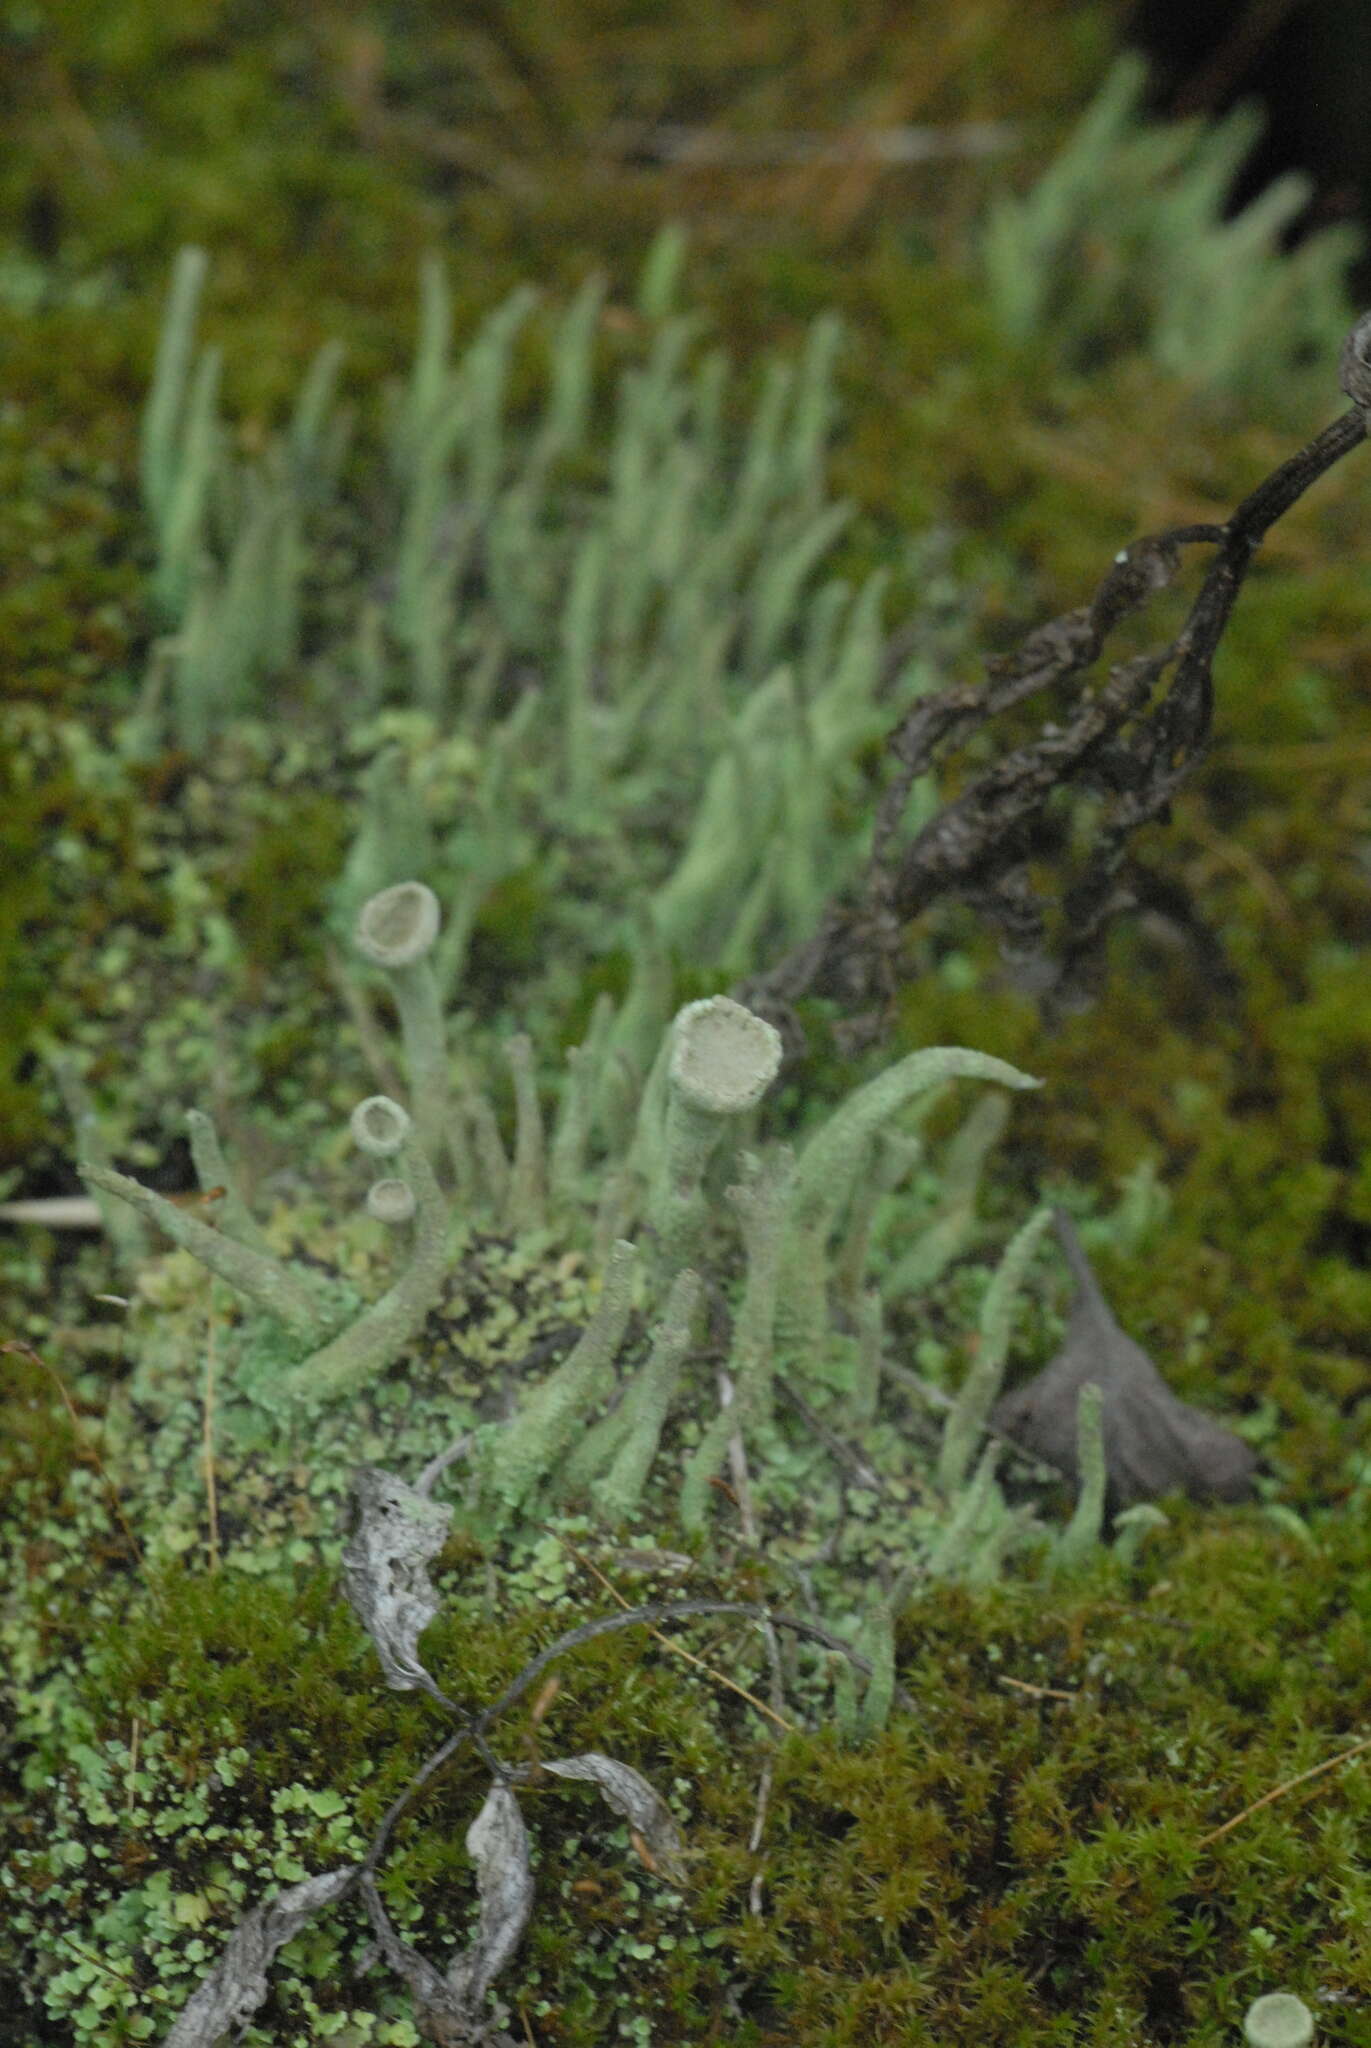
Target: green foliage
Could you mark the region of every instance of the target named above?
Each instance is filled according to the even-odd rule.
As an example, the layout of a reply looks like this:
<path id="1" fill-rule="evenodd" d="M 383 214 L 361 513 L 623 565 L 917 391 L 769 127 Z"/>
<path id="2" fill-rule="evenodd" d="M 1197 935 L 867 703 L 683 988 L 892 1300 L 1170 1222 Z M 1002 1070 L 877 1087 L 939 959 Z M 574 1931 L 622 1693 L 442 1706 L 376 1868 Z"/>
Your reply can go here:
<path id="1" fill-rule="evenodd" d="M 352 1112 L 352 1137 L 377 1162 L 369 1209 L 398 1228 L 414 1217 L 414 1237 L 390 1290 L 361 1310 L 346 1260 L 328 1279 L 316 1244 L 309 1266 L 282 1259 L 246 1207 L 210 1120 L 192 1113 L 192 1148 L 207 1198 L 221 1205 L 213 1224 L 109 1168 L 87 1136 L 80 1170 L 101 1199 L 126 1204 L 234 1288 L 251 1309 L 225 1355 L 229 1387 L 291 1436 L 302 1416 L 380 1383 L 397 1369 L 449 1288 L 449 1272 L 472 1228 L 499 1225 L 540 1246 L 559 1225 L 603 1273 L 601 1299 L 571 1353 L 474 1456 L 481 1508 L 502 1529 L 561 1494 L 592 1492 L 603 1476 L 621 1517 L 638 1511 L 677 1397 L 674 1368 L 693 1326 L 702 1333 L 700 1285 L 739 1296 L 721 1365 L 733 1394 L 717 1408 L 697 1368 L 684 1405 L 696 1433 L 679 1498 L 684 1527 L 698 1533 L 720 1462 L 775 1435 L 773 1372 L 783 1360 L 789 1388 L 845 1405 L 857 1392 L 856 1368 L 832 1342 L 830 1287 L 861 1298 L 866 1262 L 849 1234 L 836 1262 L 829 1253 L 876 1130 L 931 1087 L 965 1076 L 1023 1090 L 1032 1080 L 1007 1064 L 952 1047 L 916 1052 L 859 1088 L 806 1138 L 797 1164 L 784 1146 L 740 1157 L 741 1181 L 725 1190 L 745 1240 L 741 1291 L 736 1252 L 722 1255 L 712 1209 L 745 1125 L 777 1071 L 778 1035 L 728 998 L 690 1004 L 675 1017 L 624 1129 L 605 1110 L 604 1084 L 615 1036 L 613 1006 L 603 997 L 592 1035 L 570 1060 L 552 1145 L 560 1216 L 548 1215 L 547 1152 L 528 1041 L 520 1036 L 506 1050 L 515 1075 L 516 1129 L 508 1147 L 470 1060 L 457 1096 L 430 961 L 441 942 L 436 899 L 412 882 L 371 898 L 358 921 L 357 947 L 390 981 L 401 1021 L 417 1124 L 388 1097 L 373 1095 Z M 969 1465 L 997 1391 L 1011 1333 L 1013 1296 L 1046 1214 L 1026 1226 L 984 1294 L 978 1361 L 946 1423 L 937 1483 L 956 1542 L 933 1530 L 939 1572 L 994 1570 L 981 1540 L 993 1531 L 995 1561 L 1027 1532 L 1006 1512 L 986 1467 L 959 1505 Z M 625 1361 L 621 1359 L 632 1311 L 663 1321 L 645 1358 L 638 1322 Z M 627 1232 L 638 1227 L 654 1254 L 645 1272 Z M 879 1370 L 871 1363 L 862 1406 L 879 1402 Z M 886 1208 L 898 1203 L 899 1172 L 888 1179 Z M 250 1419 L 242 1424 L 256 1442 L 270 1440 Z M 435 1179 L 434 1167 L 457 1188 L 456 1200 Z M 919 1149 L 896 1154 L 907 1170 Z"/>
<path id="2" fill-rule="evenodd" d="M 722 353 L 698 354 L 696 317 L 668 314 L 649 326 L 642 362 L 619 371 L 608 435 L 596 397 L 604 282 L 593 278 L 543 338 L 544 390 L 509 398 L 536 295 L 520 289 L 492 313 L 454 362 L 450 289 L 437 259 L 425 266 L 418 337 L 407 387 L 390 390 L 381 450 L 364 489 L 342 465 L 348 426 L 334 399 L 335 349 L 307 375 L 290 427 L 255 465 L 238 462 L 217 413 L 217 349 L 193 355 L 195 310 L 205 266 L 199 251 L 184 251 L 175 274 L 143 427 L 143 496 L 159 548 L 153 595 L 176 630 L 157 645 L 130 747 L 147 747 L 164 722 L 180 745 L 200 755 L 226 723 L 285 691 L 296 715 L 335 747 L 396 698 L 464 738 L 477 773 L 471 799 L 426 849 L 413 842 L 417 792 L 396 749 L 376 755 L 343 900 L 422 867 L 452 883 L 455 909 L 439 977 L 452 990 L 478 925 L 497 931 L 536 872 L 544 896 L 567 862 L 566 832 L 588 841 L 617 891 L 642 878 L 628 846 L 674 849 L 668 865 L 649 853 L 649 911 L 663 944 L 741 965 L 764 943 L 797 935 L 852 852 L 834 817 L 859 789 L 853 760 L 888 722 L 874 700 L 923 686 L 921 666 L 883 675 L 885 576 L 815 582 L 849 514 L 825 492 L 840 330 L 832 317 L 816 321 L 798 363 L 768 363 L 751 416 L 738 421 Z"/>
<path id="3" fill-rule="evenodd" d="M 1091 367 L 1124 351 L 1146 350 L 1169 374 L 1199 384 L 1266 398 L 1312 368 L 1334 362 L 1351 317 L 1344 276 L 1362 241 L 1355 229 L 1323 228 L 1287 254 L 1280 238 L 1309 202 L 1312 182 L 1296 172 L 1280 177 L 1231 219 L 1223 214 L 1232 184 L 1262 130 L 1255 110 L 1237 109 L 1222 122 L 1147 123 L 1139 112 L 1146 84 L 1145 64 L 1131 53 L 1119 59 L 1070 141 L 1024 197 L 999 196 L 990 206 L 980 254 L 991 308 L 1004 333 L 1019 342 L 1048 340 L 1060 359 Z"/>
<path id="4" fill-rule="evenodd" d="M 190 413 L 194 365 L 165 350 L 146 425 L 144 490 L 170 559 L 196 564 L 190 610 L 230 599 L 235 551 L 265 493 L 286 491 L 302 538 L 295 589 L 302 659 L 290 665 L 288 697 L 300 731 L 236 718 L 200 762 L 153 744 L 195 668 L 193 620 L 149 650 L 139 705 L 129 714 L 128 672 L 111 677 L 88 747 L 111 805 L 139 807 L 138 908 L 96 948 L 65 944 L 71 921 L 27 913 L 57 827 L 53 809 L 14 811 L 15 873 L 37 948 L 5 982 L 18 1045 L 33 1031 L 41 992 L 63 1001 L 74 1057 L 124 1142 L 127 1108 L 108 1098 L 106 1048 L 136 1049 L 150 1076 L 146 1114 L 231 1058 L 233 1093 L 251 1095 L 267 1081 L 281 1110 L 318 1097 L 306 1022 L 319 1012 L 320 939 L 344 935 L 363 897 L 407 871 L 429 874 L 449 905 L 441 981 L 489 1011 L 562 981 L 545 1012 L 553 1023 L 606 949 L 651 958 L 684 998 L 702 953 L 742 968 L 758 949 L 797 937 L 831 880 L 853 861 L 870 776 L 860 757 L 887 717 L 876 703 L 887 579 L 818 581 L 814 550 L 839 522 L 824 486 L 834 328 L 821 322 L 798 366 L 773 362 L 750 419 L 682 315 L 621 337 L 592 289 L 530 339 L 504 429 L 481 397 L 482 438 L 463 430 L 434 488 L 455 504 L 480 470 L 493 476 L 489 531 L 472 532 L 452 682 L 470 686 L 460 717 L 397 707 L 366 716 L 368 684 L 402 697 L 415 688 L 415 570 L 381 602 L 391 526 L 402 524 L 404 446 L 437 446 L 416 423 L 425 404 L 472 410 L 464 389 L 498 370 L 500 322 L 454 363 L 437 353 L 444 298 L 431 270 L 428 325 L 407 395 L 391 411 L 395 483 L 372 448 L 342 475 L 309 455 L 334 435 L 326 379 L 307 377 L 292 426 L 257 460 L 239 450 L 260 433 L 201 432 Z M 645 549 L 650 581 L 635 597 L 616 576 L 588 612 L 582 561 L 656 517 L 689 573 Z M 255 626 L 224 620 L 201 641 L 214 665 L 253 645 L 227 695 L 240 713 L 251 667 L 279 665 Z M 521 507 L 533 518 L 535 482 L 544 508 L 509 559 L 530 569 L 526 588 L 496 574 L 495 528 Z M 143 981 L 128 971 L 149 913 L 168 932 L 158 976 Z M 101 858 L 90 871 L 88 901 L 122 910 L 125 881 Z M 621 1026 L 625 1050 L 651 1055 L 643 987 Z M 879 685 L 892 698 L 924 686 L 926 667 L 916 660 Z M 17 770 L 33 774 L 50 743 L 38 729 L 22 734 Z M 573 766 L 590 716 L 596 788 Z M 532 642 L 508 611 L 542 593 Z M 264 602 L 262 578 L 245 570 L 237 580 L 251 608 Z M 691 709 L 703 689 L 718 701 L 714 728 Z M 622 696 L 617 736 L 606 726 L 611 688 Z M 213 449 L 216 487 L 193 483 Z M 593 701 L 578 698 L 580 672 L 594 675 Z M 689 622 L 703 604 L 710 631 Z"/>
<path id="5" fill-rule="evenodd" d="M 6 716 L 7 747 L 0 751 L 0 1106 L 0 1166 L 27 1154 L 43 1134 L 41 1102 L 32 1063 L 32 1030 L 62 1031 L 72 1013 L 54 982 L 51 945 L 59 932 L 65 950 L 75 943 L 93 949 L 120 916 L 148 916 L 152 907 L 132 857 L 135 820 L 129 792 L 108 772 L 86 730 L 74 721 L 48 721 L 30 707 L 13 705 Z"/>
<path id="6" fill-rule="evenodd" d="M 1108 57 L 1111 9 L 1050 0 L 1028 15 L 967 13 L 959 0 L 929 0 L 916 19 L 893 13 L 876 41 L 839 0 L 817 0 L 800 37 L 786 8 L 723 0 L 693 19 L 656 0 L 626 21 L 582 0 L 542 0 L 471 23 L 438 0 L 377 5 L 363 37 L 327 16 L 280 17 L 204 3 L 165 20 L 147 6 L 94 15 L 66 0 L 10 9 L 5 109 L 14 141 L 0 176 L 7 219 L 53 218 L 66 230 L 55 253 L 37 236 L 49 298 L 59 299 L 71 276 L 113 268 L 119 280 L 187 238 L 233 250 L 235 294 L 253 319 L 273 322 L 260 300 L 288 292 L 303 319 L 346 287 L 373 304 L 426 240 L 470 251 L 472 272 L 574 277 L 589 252 L 634 252 L 684 195 L 715 238 L 782 243 L 788 300 L 803 292 L 816 260 L 848 253 L 885 181 L 875 165 L 834 203 L 831 166 L 811 166 L 802 188 L 813 203 L 797 209 L 791 176 L 759 176 L 752 161 L 699 179 L 637 150 L 644 128 L 709 125 L 756 140 L 842 118 L 891 94 L 904 119 L 939 124 L 981 119 L 1001 101 L 1029 115 L 1072 108 Z M 906 170 L 896 189 L 928 209 L 977 189 L 975 157 Z M 740 303 L 739 324 L 758 316 Z"/>
<path id="7" fill-rule="evenodd" d="M 830 432 L 836 323 L 818 322 L 799 370 L 775 363 L 736 455 L 726 447 L 726 366 L 719 352 L 688 365 L 697 320 L 671 315 L 652 323 L 646 361 L 618 378 L 613 436 L 593 464 L 605 481 L 594 494 L 575 484 L 587 472 L 604 282 L 592 278 L 546 338 L 546 390 L 537 409 L 524 394 L 520 420 L 507 416 L 517 348 L 538 296 L 524 287 L 493 310 L 456 362 L 450 359 L 454 312 L 443 267 L 435 257 L 423 269 L 419 330 L 407 388 L 390 390 L 382 458 L 392 493 L 367 505 L 367 526 L 394 546 L 354 565 L 355 612 L 326 621 L 330 640 L 312 659 L 334 731 L 399 688 L 416 706 L 476 727 L 514 656 L 544 664 L 556 689 L 542 716 L 555 716 L 573 803 L 591 793 L 592 755 L 620 756 L 642 717 L 643 683 L 734 601 L 744 606 L 743 671 L 755 681 L 771 668 L 809 572 L 827 550 L 847 513 L 823 502 L 822 468 Z M 142 496 L 158 542 L 157 599 L 180 632 L 169 652 L 173 722 L 183 743 L 199 751 L 225 717 L 249 708 L 252 686 L 297 670 L 306 520 L 318 555 L 344 530 L 339 486 L 349 428 L 336 403 L 336 346 L 307 373 L 289 430 L 255 468 L 234 464 L 218 413 L 218 349 L 194 355 L 196 308 L 206 269 L 203 251 L 184 250 L 173 279 L 144 422 Z M 731 632 L 695 684 L 717 693 Z M 319 637 L 317 596 L 306 624 Z"/>
<path id="8" fill-rule="evenodd" d="M 342 807 L 330 796 L 302 793 L 289 819 L 262 823 L 226 870 L 223 883 L 226 911 L 249 947 L 254 969 L 274 971 L 289 959 L 318 949 L 327 896 L 337 878 L 350 827 Z"/>

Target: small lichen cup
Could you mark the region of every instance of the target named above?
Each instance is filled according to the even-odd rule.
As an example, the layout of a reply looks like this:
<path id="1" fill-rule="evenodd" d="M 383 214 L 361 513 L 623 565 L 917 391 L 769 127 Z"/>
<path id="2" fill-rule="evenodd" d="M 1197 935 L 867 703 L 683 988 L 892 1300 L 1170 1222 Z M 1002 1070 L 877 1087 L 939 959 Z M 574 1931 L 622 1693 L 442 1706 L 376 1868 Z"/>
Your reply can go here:
<path id="1" fill-rule="evenodd" d="M 1248 2048 L 1309 2048 L 1314 2039 L 1314 2019 L 1308 2007 L 1296 1995 L 1276 1991 L 1257 1999 L 1249 2008 L 1244 2020 L 1244 2038 Z"/>

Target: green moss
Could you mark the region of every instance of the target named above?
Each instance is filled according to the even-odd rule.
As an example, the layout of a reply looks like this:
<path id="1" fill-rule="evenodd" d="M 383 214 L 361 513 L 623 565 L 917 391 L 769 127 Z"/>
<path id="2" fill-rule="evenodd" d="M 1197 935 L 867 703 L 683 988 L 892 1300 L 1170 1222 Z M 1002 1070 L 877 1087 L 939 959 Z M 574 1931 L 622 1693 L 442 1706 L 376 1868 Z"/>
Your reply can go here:
<path id="1" fill-rule="evenodd" d="M 1182 1516 L 1139 1580 L 1106 1563 L 1066 1602 L 1047 1607 L 1025 1589 L 928 1591 L 900 1625 L 898 1667 L 915 1707 L 859 1752 L 823 1733 L 773 1738 L 711 1674 L 734 1668 L 725 1623 L 695 1639 L 703 1674 L 625 1636 L 602 1638 L 562 1665 L 560 1688 L 535 1721 L 529 1699 L 496 1738 L 517 1754 L 607 1747 L 670 1786 L 691 1847 L 692 1889 L 684 1903 L 652 1882 L 624 1837 L 562 1786 L 528 1798 L 540 1902 L 512 1998 L 543 2040 L 578 2046 L 604 2039 L 609 2004 L 623 2001 L 625 2037 L 694 2043 L 710 2023 L 761 2046 L 782 2041 L 1076 2042 L 1130 2026 L 1141 2039 L 1195 2042 L 1224 2038 L 1273 1967 L 1313 1988 L 1292 1957 L 1319 1954 L 1317 1988 L 1355 2006 L 1371 1989 L 1356 1841 L 1371 1803 L 1364 1766 L 1353 1764 L 1274 1801 L 1211 1844 L 1205 1837 L 1291 1777 L 1352 1743 L 1366 1615 L 1347 1589 L 1367 1581 L 1367 1535 L 1360 1520 L 1330 1526 L 1316 1552 L 1243 1521 Z M 80 1956 L 132 1953 L 137 2010 L 197 1971 L 270 1872 L 280 1883 L 355 1855 L 386 1804 L 443 1733 L 430 1704 L 380 1691 L 362 1637 L 321 1573 L 275 1585 L 179 1568 L 150 1579 L 131 1620 L 89 1640 L 79 1703 L 31 1767 L 35 1832 L 11 1854 L 10 1941 L 58 1939 L 62 1968 L 43 1965 L 51 2017 L 84 2012 L 83 2035 L 120 2041 Z M 459 1839 L 484 1790 L 481 1772 L 459 1762 L 426 1791 L 389 1858 L 384 1892 L 400 1930 L 435 1955 L 460 1939 L 474 1899 Z M 348 1985 L 362 1929 L 346 1911 L 291 1953 L 259 2038 L 294 2041 L 352 2011 L 398 2018 L 387 1992 Z M 426 1639 L 426 1660 L 459 1698 L 490 1698 L 555 1624 L 551 1612 L 476 1617 L 440 1558 L 453 1599 Z M 770 1788 L 759 1849 L 748 1850 L 759 1769 L 770 1754 Z"/>
<path id="2" fill-rule="evenodd" d="M 276 970 L 289 958 L 316 955 L 321 944 L 329 894 L 341 866 L 350 831 L 348 817 L 336 797 L 301 793 L 292 804 L 289 815 L 262 822 L 231 859 L 222 881 L 224 908 L 241 938 L 247 958 L 255 970 Z"/>
<path id="3" fill-rule="evenodd" d="M 0 773 L 0 1101 L 8 1105 L 0 1120 L 0 1168 L 30 1157 L 47 1133 L 33 1040 L 37 1033 L 65 1034 L 79 1005 L 71 1000 L 71 980 L 85 980 L 93 954 L 119 919 L 138 917 L 155 927 L 157 900 L 139 874 L 134 853 L 136 825 L 130 794 L 107 768 L 92 734 L 72 720 L 50 720 L 35 707 L 16 705 L 10 711 Z"/>
<path id="4" fill-rule="evenodd" d="M 470 964 L 473 981 L 507 985 L 510 977 L 535 970 L 543 954 L 550 948 L 555 908 L 535 867 L 505 877 L 487 894 L 475 919 Z"/>

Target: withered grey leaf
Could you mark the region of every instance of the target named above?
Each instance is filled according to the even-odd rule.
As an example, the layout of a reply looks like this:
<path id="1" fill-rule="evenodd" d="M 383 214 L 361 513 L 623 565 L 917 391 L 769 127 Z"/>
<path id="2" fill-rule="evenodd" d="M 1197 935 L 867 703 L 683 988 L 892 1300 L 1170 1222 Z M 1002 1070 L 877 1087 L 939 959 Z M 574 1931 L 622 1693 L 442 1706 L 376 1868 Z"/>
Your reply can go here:
<path id="1" fill-rule="evenodd" d="M 492 2038 L 486 2029 L 473 2020 L 465 2000 L 449 1986 L 440 1973 L 398 1935 L 390 1920 L 370 1872 L 365 1872 L 359 1887 L 382 1957 L 391 1970 L 404 1981 L 415 2003 L 415 2019 L 422 2035 L 442 2048 L 471 2048 Z"/>
<path id="2" fill-rule="evenodd" d="M 268 1996 L 267 1972 L 278 1950 L 291 1940 L 323 1909 L 337 1902 L 357 1881 L 361 1866 L 351 1865 L 305 1880 L 278 1893 L 246 1915 L 230 1939 L 220 1961 L 200 1985 L 165 2039 L 164 2048 L 213 2048 L 231 2028 L 248 2023 Z"/>
<path id="3" fill-rule="evenodd" d="M 1243 1439 L 1174 1395 L 1147 1354 L 1119 1327 L 1098 1284 L 1070 1217 L 1057 1209 L 1053 1221 L 1077 1287 L 1061 1351 L 1030 1382 L 1003 1397 L 992 1412 L 991 1427 L 1077 1482 L 1077 1398 L 1087 1381 L 1098 1383 L 1103 1399 L 1102 1422 L 1110 1512 L 1179 1488 L 1197 1500 L 1238 1500 L 1247 1494 L 1257 1458 Z"/>
<path id="4" fill-rule="evenodd" d="M 468 1951 L 451 1965 L 446 1980 L 467 2014 L 474 2017 L 489 1988 L 517 1949 L 528 1922 L 534 1895 L 527 1833 L 517 1801 L 506 1785 L 494 1783 L 479 1814 L 467 1832 L 466 1845 L 475 1865 L 481 1908 L 478 1932 Z"/>
<path id="5" fill-rule="evenodd" d="M 394 1689 L 422 1689 L 437 1694 L 437 1688 L 417 1657 L 417 1640 L 439 1610 L 440 1601 L 427 1576 L 427 1567 L 446 1541 L 451 1511 L 377 1467 L 362 1467 L 354 1475 L 351 1494 L 356 1523 L 341 1560 L 346 1596 L 373 1640 L 389 1686 Z"/>
<path id="6" fill-rule="evenodd" d="M 644 1777 L 628 1765 L 600 1753 L 590 1752 L 571 1758 L 544 1762 L 542 1768 L 557 1776 L 596 1783 L 609 1806 L 629 1821 L 631 1828 L 640 1836 L 652 1868 L 674 1887 L 684 1890 L 688 1883 L 682 1838 L 668 1806 Z"/>

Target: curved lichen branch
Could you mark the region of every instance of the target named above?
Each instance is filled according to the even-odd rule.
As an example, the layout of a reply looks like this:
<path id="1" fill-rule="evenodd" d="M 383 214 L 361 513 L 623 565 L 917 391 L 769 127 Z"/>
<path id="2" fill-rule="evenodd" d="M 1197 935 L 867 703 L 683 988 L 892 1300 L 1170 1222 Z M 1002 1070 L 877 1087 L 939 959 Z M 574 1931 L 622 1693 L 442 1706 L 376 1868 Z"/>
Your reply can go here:
<path id="1" fill-rule="evenodd" d="M 279 1260 L 221 1232 L 131 1178 L 88 1157 L 82 1160 L 79 1171 L 87 1185 L 130 1206 L 213 1272 L 280 1321 L 307 1338 L 316 1339 L 320 1333 L 320 1310 L 308 1287 Z"/>
<path id="2" fill-rule="evenodd" d="M 1117 884 L 1131 836 L 1143 825 L 1162 816 L 1207 750 L 1213 709 L 1212 664 L 1246 576 L 1266 534 L 1312 485 L 1365 438 L 1371 409 L 1371 318 L 1368 313 L 1354 327 L 1343 350 L 1340 379 L 1354 405 L 1262 481 L 1223 524 L 1182 525 L 1138 540 L 1118 553 L 1090 602 L 1031 632 L 1016 653 L 988 664 L 987 681 L 921 696 L 885 739 L 895 769 L 879 806 L 867 870 L 852 889 L 829 900 L 814 934 L 767 971 L 738 983 L 731 994 L 779 1026 L 791 1057 L 806 1043 L 793 1005 L 811 992 L 874 1008 L 845 1027 L 852 1050 L 879 1035 L 898 987 L 898 952 L 905 928 L 939 898 L 961 897 L 997 927 L 1006 954 L 1054 1013 L 1078 993 L 1109 917 L 1132 900 Z M 1054 686 L 1075 686 L 1066 713 L 976 776 L 902 848 L 898 832 L 914 785 L 948 751 L 1002 712 Z M 1049 800 L 1068 787 L 1104 797 L 1094 845 L 1080 877 L 1062 892 L 1056 960 L 1049 956 L 1045 901 L 1027 880 L 1027 861 L 1053 842 L 1044 827 Z M 1175 580 L 1184 548 L 1198 543 L 1216 550 L 1199 591 L 1176 638 L 1111 668 L 1104 683 L 1088 688 L 1084 681 L 1114 630 Z M 1169 670 L 1170 682 L 1155 705 L 1152 694 Z"/>

